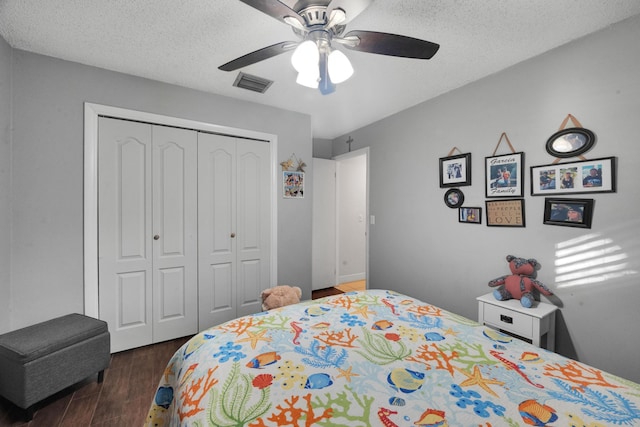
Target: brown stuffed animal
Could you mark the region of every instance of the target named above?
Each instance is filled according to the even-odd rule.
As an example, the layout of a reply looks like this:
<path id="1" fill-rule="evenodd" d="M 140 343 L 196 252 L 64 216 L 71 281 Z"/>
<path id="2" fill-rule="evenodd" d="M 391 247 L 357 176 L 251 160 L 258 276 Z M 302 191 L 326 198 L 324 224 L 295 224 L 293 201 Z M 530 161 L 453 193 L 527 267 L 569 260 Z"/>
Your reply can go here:
<path id="1" fill-rule="evenodd" d="M 267 289 L 262 292 L 262 309 L 266 311 L 272 309 L 292 304 L 299 303 L 302 293 L 301 288 L 284 285 L 278 286 Z"/>

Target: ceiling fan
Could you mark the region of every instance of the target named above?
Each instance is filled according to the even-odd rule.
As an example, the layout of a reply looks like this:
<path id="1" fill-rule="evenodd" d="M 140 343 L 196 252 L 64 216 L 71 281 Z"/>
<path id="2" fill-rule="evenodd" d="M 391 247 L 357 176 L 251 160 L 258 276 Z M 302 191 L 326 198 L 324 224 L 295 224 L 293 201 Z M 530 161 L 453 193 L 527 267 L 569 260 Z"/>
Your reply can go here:
<path id="1" fill-rule="evenodd" d="M 343 34 L 347 24 L 368 7 L 374 0 L 299 0 L 291 7 L 277 0 L 239 0 L 244 3 L 290 26 L 301 41 L 284 41 L 246 54 L 219 67 L 223 71 L 233 71 L 295 49 L 291 62 L 298 72 L 297 82 L 306 86 L 318 88 L 323 95 L 335 92 L 335 85 L 349 78 L 354 71 L 347 57 L 340 51 L 332 47 L 332 41 L 352 50 L 383 55 L 419 59 L 431 59 L 441 46 L 435 43 L 401 35 L 370 31 L 353 30 Z"/>

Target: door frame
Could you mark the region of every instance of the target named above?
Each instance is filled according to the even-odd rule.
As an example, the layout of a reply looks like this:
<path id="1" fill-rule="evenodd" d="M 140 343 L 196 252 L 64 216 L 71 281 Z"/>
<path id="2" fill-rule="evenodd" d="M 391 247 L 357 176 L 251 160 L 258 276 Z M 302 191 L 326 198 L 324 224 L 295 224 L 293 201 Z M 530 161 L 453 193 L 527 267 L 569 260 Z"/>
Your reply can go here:
<path id="1" fill-rule="evenodd" d="M 370 148 L 364 147 L 362 148 L 332 157 L 332 159 L 338 163 L 343 160 L 361 156 L 365 156 L 366 172 L 365 183 L 366 187 L 365 204 L 365 278 L 366 288 L 369 289 L 369 245 L 370 221 Z M 339 253 L 340 231 L 338 224 L 338 220 L 336 217 L 336 258 L 335 262 L 336 276 L 336 284 L 339 280 Z M 336 163 L 336 187 L 340 186 L 340 174 Z M 339 207 L 336 193 L 336 216 L 338 215 Z"/>
<path id="2" fill-rule="evenodd" d="M 271 204 L 270 263 L 270 282 L 272 287 L 277 281 L 277 176 L 277 135 L 202 122 L 117 107 L 85 102 L 84 107 L 84 157 L 83 244 L 84 286 L 84 315 L 99 318 L 98 269 L 98 118 L 102 116 L 195 130 L 199 131 L 268 142 L 270 147 Z"/>

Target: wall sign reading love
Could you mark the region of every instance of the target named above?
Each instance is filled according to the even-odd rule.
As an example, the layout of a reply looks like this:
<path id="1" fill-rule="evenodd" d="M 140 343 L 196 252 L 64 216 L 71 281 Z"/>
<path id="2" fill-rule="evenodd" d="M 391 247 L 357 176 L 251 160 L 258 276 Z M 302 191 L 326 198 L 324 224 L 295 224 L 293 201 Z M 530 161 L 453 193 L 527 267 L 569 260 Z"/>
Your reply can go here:
<path id="1" fill-rule="evenodd" d="M 486 204 L 487 226 L 520 227 L 525 227 L 525 220 L 524 199 L 511 199 L 507 200 L 486 200 Z"/>

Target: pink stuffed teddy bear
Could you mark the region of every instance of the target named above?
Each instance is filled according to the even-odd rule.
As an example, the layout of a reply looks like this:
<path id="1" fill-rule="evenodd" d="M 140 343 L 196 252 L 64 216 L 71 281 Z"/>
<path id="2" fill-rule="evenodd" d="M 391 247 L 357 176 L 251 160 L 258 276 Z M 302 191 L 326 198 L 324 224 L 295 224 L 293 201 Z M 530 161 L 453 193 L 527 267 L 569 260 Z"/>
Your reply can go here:
<path id="1" fill-rule="evenodd" d="M 506 259 L 509 263 L 509 267 L 512 274 L 503 276 L 490 281 L 488 284 L 490 287 L 501 286 L 493 292 L 494 297 L 499 300 L 519 299 L 523 307 L 528 308 L 532 307 L 535 300 L 533 292 L 534 288 L 543 294 L 548 296 L 554 294 L 544 284 L 531 277 L 534 273 L 536 268 L 539 264 L 535 259 L 529 259 L 519 258 L 509 254 Z"/>

